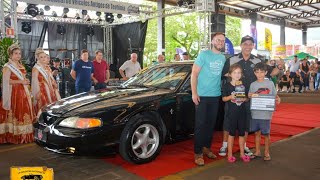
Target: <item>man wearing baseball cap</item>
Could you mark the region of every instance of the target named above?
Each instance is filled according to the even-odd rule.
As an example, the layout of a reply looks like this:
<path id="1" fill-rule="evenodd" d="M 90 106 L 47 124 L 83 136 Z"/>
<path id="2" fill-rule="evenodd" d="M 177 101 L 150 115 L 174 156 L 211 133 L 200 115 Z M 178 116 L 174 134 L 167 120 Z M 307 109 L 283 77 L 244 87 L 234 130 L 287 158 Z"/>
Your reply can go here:
<path id="1" fill-rule="evenodd" d="M 256 81 L 256 77 L 253 70 L 255 64 L 262 62 L 261 60 L 252 54 L 251 53 L 254 47 L 255 46 L 253 37 L 247 35 L 243 37 L 242 37 L 240 46 L 241 48 L 241 53 L 238 54 L 231 57 L 227 59 L 223 70 L 223 74 L 227 75 L 229 70 L 230 66 L 237 63 L 242 67 L 243 73 L 242 79 L 242 83 L 245 87 L 245 94 L 248 95 L 249 87 L 250 89 L 250 84 L 255 81 Z M 227 151 L 228 128 L 230 123 L 226 117 L 225 115 L 223 127 L 224 131 L 223 143 L 221 149 L 220 147 L 219 155 L 221 156 L 225 156 Z M 247 137 L 248 133 L 250 130 L 251 113 L 250 108 L 250 102 L 245 102 L 246 112 L 247 116 L 246 121 L 246 131 L 245 140 Z M 250 151 L 250 150 L 245 143 L 245 155 L 250 156 L 254 154 Z M 275 74 L 273 71 L 271 74 Z M 225 108 L 229 108 L 226 105 Z"/>

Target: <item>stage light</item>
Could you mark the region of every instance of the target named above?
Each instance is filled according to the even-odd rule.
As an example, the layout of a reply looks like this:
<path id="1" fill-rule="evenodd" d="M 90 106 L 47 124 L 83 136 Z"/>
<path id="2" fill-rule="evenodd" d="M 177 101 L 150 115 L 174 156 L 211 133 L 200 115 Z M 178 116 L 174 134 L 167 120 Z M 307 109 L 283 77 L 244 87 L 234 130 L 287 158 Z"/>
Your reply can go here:
<path id="1" fill-rule="evenodd" d="M 54 11 L 53 10 L 52 15 L 53 17 L 57 17 L 57 13 Z"/>
<path id="2" fill-rule="evenodd" d="M 80 19 L 80 17 L 79 13 L 76 13 L 76 14 L 75 18 L 78 19 Z"/>
<path id="3" fill-rule="evenodd" d="M 86 21 L 91 21 L 91 19 L 89 15 L 88 14 L 85 18 Z"/>
<path id="4" fill-rule="evenodd" d="M 70 12 L 69 11 L 69 8 L 63 8 L 63 12 L 66 13 Z"/>
<path id="5" fill-rule="evenodd" d="M 39 14 L 41 15 L 44 15 L 44 11 L 41 7 L 40 12 Z"/>
<path id="6" fill-rule="evenodd" d="M 105 19 L 108 23 L 112 23 L 114 20 L 114 15 L 111 13 L 105 13 Z"/>
<path id="7" fill-rule="evenodd" d="M 88 26 L 87 29 L 87 35 L 92 36 L 94 35 L 94 30 L 93 26 Z"/>
<path id="8" fill-rule="evenodd" d="M 27 34 L 29 34 L 32 30 L 31 26 L 31 22 L 22 22 L 22 27 L 21 31 Z"/>
<path id="9" fill-rule="evenodd" d="M 34 4 L 28 4 L 27 9 L 27 14 L 31 15 L 32 17 L 36 17 L 39 13 L 39 8 Z"/>
<path id="10" fill-rule="evenodd" d="M 120 18 L 118 19 L 122 18 L 122 14 L 117 14 L 117 18 Z"/>
<path id="11" fill-rule="evenodd" d="M 193 4 L 195 4 L 195 0 L 178 0 L 177 3 L 177 4 L 179 7 L 183 6 L 187 6 Z"/>
<path id="12" fill-rule="evenodd" d="M 57 28 L 57 33 L 61 35 L 64 35 L 66 33 L 66 29 L 64 25 L 58 25 Z"/>
<path id="13" fill-rule="evenodd" d="M 101 12 L 97 11 L 96 14 L 96 16 L 100 17 L 101 16 Z"/>
<path id="14" fill-rule="evenodd" d="M 87 13 L 87 10 L 82 10 L 82 15 L 87 15 L 88 11 Z"/>
<path id="15" fill-rule="evenodd" d="M 46 6 L 48 5 L 44 6 L 44 10 L 49 11 L 50 11 L 51 7 L 50 9 L 50 6 Z"/>
<path id="16" fill-rule="evenodd" d="M 63 18 L 67 18 L 67 16 L 68 18 L 67 13 L 63 13 L 62 16 Z"/>

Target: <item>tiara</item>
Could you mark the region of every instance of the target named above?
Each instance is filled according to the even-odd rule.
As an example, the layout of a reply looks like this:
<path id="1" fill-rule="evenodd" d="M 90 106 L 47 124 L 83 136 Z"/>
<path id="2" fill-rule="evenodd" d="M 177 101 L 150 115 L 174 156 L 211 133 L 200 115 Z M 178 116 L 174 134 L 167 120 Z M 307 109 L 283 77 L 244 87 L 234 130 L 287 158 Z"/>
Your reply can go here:
<path id="1" fill-rule="evenodd" d="M 10 45 L 7 51 L 9 55 L 10 54 L 12 53 L 9 53 L 16 49 L 20 49 L 20 46 L 17 44 L 16 43 L 12 44 L 11 47 Z"/>

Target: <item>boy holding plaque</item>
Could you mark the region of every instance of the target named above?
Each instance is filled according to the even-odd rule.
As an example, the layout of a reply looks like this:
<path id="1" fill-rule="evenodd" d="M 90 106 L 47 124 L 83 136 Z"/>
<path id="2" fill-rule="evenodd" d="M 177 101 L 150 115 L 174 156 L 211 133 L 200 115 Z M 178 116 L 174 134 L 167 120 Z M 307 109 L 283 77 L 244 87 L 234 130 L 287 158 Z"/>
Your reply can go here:
<path id="1" fill-rule="evenodd" d="M 265 137 L 265 141 L 264 160 L 269 162 L 271 159 L 269 148 L 270 146 L 270 126 L 273 113 L 274 109 L 276 94 L 276 90 L 273 82 L 265 78 L 265 76 L 267 73 L 267 66 L 262 63 L 257 63 L 254 68 L 254 73 L 257 78 L 256 82 L 251 83 L 248 96 L 251 98 L 251 112 L 252 116 L 251 127 L 251 131 L 255 133 L 255 153 L 250 157 L 253 159 L 261 157 L 260 142 L 260 137 L 261 139 L 260 132 Z M 255 100 L 262 101 L 254 104 L 253 98 L 260 98 Z M 267 98 L 261 98 L 265 96 Z"/>

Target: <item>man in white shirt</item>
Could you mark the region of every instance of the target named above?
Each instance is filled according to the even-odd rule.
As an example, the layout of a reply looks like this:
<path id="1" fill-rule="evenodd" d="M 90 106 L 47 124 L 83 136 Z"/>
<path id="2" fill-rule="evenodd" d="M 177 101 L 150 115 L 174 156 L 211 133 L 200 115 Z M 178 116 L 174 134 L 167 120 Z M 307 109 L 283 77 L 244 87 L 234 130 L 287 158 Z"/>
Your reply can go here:
<path id="1" fill-rule="evenodd" d="M 290 64 L 290 68 L 289 66 L 290 70 L 290 78 L 294 77 L 296 75 L 296 71 L 299 70 L 300 66 L 300 63 L 298 59 L 297 55 L 294 56 L 294 62 L 293 60 Z"/>
<path id="2" fill-rule="evenodd" d="M 139 62 L 137 60 L 137 55 L 136 53 L 132 53 L 131 55 L 131 59 L 123 63 L 123 64 L 119 69 L 119 71 L 124 81 L 125 80 L 126 80 L 133 76 L 141 70 L 141 68 Z M 124 72 L 125 70 L 125 74 Z"/>

